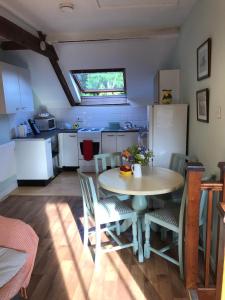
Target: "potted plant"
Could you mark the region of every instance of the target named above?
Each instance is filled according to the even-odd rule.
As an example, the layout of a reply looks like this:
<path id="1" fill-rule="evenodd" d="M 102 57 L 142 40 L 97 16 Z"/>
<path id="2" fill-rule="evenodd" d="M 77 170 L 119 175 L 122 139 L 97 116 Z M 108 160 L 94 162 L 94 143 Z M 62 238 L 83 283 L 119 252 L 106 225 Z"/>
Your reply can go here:
<path id="1" fill-rule="evenodd" d="M 133 174 L 136 177 L 140 177 L 142 176 L 141 171 L 141 166 L 143 166 L 148 165 L 150 160 L 153 156 L 153 152 L 146 147 L 142 145 L 132 145 L 132 146 L 124 150 L 121 155 L 122 159 L 124 165 L 128 165 L 132 168 Z"/>

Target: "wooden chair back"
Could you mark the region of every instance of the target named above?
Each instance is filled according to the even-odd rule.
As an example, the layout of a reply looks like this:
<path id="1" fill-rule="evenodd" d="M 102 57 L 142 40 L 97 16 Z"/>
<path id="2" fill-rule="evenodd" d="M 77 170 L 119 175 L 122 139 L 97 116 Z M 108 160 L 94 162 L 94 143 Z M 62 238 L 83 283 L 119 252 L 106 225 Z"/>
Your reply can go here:
<path id="1" fill-rule="evenodd" d="M 194 157 L 190 157 L 190 156 L 178 153 L 173 153 L 171 157 L 170 165 L 169 167 L 170 169 L 179 173 L 184 177 L 185 177 L 186 167 L 186 163 L 189 161 L 196 161 L 198 160 Z"/>
<path id="2" fill-rule="evenodd" d="M 83 202 L 84 213 L 86 213 L 90 216 L 95 217 L 95 212 L 97 207 L 98 201 L 98 199 L 96 191 L 92 177 L 88 176 L 84 174 L 78 169 L 78 174 L 80 182 L 81 190 L 82 194 Z"/>

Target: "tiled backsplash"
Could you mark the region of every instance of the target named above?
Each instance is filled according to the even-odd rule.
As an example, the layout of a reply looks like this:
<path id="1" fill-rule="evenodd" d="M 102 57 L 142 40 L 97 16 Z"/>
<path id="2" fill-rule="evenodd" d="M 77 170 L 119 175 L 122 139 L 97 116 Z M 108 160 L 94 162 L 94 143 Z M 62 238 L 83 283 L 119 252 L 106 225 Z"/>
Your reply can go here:
<path id="1" fill-rule="evenodd" d="M 27 120 L 31 118 L 32 120 L 33 116 L 33 113 L 31 112 L 17 112 L 19 113 L 13 114 L 8 116 L 9 124 L 9 134 L 11 138 L 15 138 L 17 135 L 17 126 L 21 124 L 27 123 Z"/>
<path id="2" fill-rule="evenodd" d="M 126 121 L 132 121 L 133 124 L 139 126 L 146 126 L 147 122 L 147 110 L 146 106 L 101 106 L 95 107 L 87 106 L 89 107 L 81 106 L 76 107 L 67 109 L 50 109 L 49 112 L 53 114 L 56 118 L 58 123 L 57 124 L 59 127 L 65 122 L 72 124 L 78 121 L 79 117 L 81 127 L 97 127 L 99 128 L 108 126 L 108 122 L 120 122 L 122 127 Z"/>

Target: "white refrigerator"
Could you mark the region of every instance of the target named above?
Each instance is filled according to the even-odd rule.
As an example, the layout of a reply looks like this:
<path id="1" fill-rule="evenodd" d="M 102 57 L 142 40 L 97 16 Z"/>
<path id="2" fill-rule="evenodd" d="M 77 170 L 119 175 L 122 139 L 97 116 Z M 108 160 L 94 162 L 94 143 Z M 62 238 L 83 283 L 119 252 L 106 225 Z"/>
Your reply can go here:
<path id="1" fill-rule="evenodd" d="M 187 136 L 188 104 L 171 104 L 169 105 L 152 105 L 148 106 L 147 110 L 148 116 L 148 146 L 150 150 L 153 150 L 153 166 L 156 166 L 168 168 L 170 163 L 171 156 L 173 153 L 177 153 L 186 154 L 187 144 Z"/>

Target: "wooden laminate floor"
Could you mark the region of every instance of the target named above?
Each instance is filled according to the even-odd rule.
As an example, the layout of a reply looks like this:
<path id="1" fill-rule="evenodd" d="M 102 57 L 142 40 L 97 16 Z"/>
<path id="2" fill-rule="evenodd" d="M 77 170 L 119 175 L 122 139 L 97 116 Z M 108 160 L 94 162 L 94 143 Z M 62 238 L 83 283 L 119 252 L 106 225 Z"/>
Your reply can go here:
<path id="1" fill-rule="evenodd" d="M 78 177 L 76 172 L 74 171 L 64 171 L 61 173 L 52 181 L 46 186 L 21 186 L 14 190 L 12 194 L 17 195 L 28 195 L 49 196 L 77 196 L 81 195 L 79 182 L 78 181 Z"/>
<path id="2" fill-rule="evenodd" d="M 30 300 L 116 300 L 140 300 L 144 299 L 153 300 L 175 300 L 188 299 L 183 284 L 179 277 L 178 268 L 159 257 L 153 254 L 150 259 L 142 264 L 138 263 L 136 258 L 132 253 L 131 249 L 127 249 L 117 252 L 102 255 L 100 269 L 96 271 L 94 267 L 93 258 L 89 249 L 84 249 L 82 242 L 82 202 L 80 196 L 31 196 L 12 195 L 7 199 L 0 203 L 0 214 L 9 217 L 18 218 L 30 224 L 37 233 L 40 239 L 38 251 L 35 265 L 28 291 Z"/>

